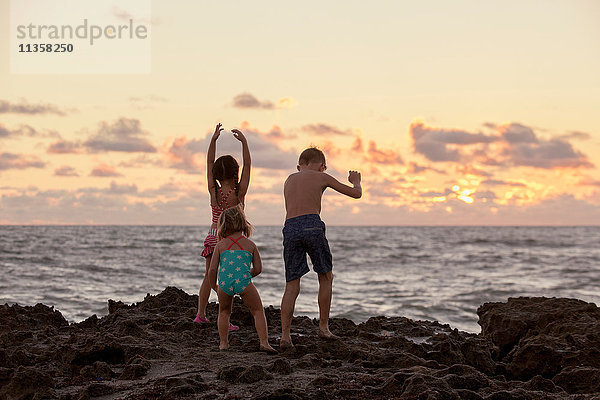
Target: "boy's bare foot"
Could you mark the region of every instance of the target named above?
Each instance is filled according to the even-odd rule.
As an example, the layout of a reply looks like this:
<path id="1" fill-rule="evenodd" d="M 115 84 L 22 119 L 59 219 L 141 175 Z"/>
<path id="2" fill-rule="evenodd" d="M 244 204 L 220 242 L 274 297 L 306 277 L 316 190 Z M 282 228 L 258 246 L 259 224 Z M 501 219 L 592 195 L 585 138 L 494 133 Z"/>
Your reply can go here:
<path id="1" fill-rule="evenodd" d="M 278 354 L 278 352 L 272 347 L 268 344 L 266 345 L 260 345 L 259 351 L 262 352 L 264 352 L 268 354 Z"/>
<path id="2" fill-rule="evenodd" d="M 293 349 L 294 347 L 293 343 L 290 341 L 288 341 L 280 340 L 279 350 L 284 351 L 289 349 Z"/>
<path id="3" fill-rule="evenodd" d="M 225 344 L 227 345 L 220 345 L 219 348 L 220 351 L 225 351 L 229 350 L 229 346 L 230 348 L 229 344 Z"/>
<path id="4" fill-rule="evenodd" d="M 318 333 L 319 338 L 326 340 L 336 340 L 340 339 L 340 337 L 335 335 L 328 330 L 327 331 L 319 330 Z"/>

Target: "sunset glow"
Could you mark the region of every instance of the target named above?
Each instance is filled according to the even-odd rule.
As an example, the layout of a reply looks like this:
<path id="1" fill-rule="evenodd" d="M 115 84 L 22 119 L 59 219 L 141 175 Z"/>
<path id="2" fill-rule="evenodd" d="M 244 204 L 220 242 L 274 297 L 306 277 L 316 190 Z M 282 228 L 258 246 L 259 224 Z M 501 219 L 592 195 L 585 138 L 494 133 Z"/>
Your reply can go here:
<path id="1" fill-rule="evenodd" d="M 299 153 L 311 144 L 322 148 L 327 156 L 327 172 L 344 182 L 350 169 L 362 172 L 364 195 L 360 202 L 326 191 L 322 212 L 328 223 L 346 225 L 600 224 L 600 119 L 596 116 L 600 98 L 600 8 L 595 1 L 540 3 L 437 2 L 425 4 L 384 1 L 368 5 L 360 2 L 328 3 L 212 3 L 176 1 L 152 3 L 152 73 L 135 75 L 11 75 L 5 62 L 0 68 L 0 224 L 208 224 L 210 213 L 205 170 L 206 151 L 214 125 L 221 121 L 227 131 L 238 126 L 247 136 L 254 166 L 247 201 L 247 212 L 253 223 L 280 225 L 284 217 L 282 186 L 287 175 L 295 171 Z M 217 143 L 217 154 L 232 154 L 241 161 L 239 141 L 225 134 Z M 1 31 L 0 48 L 8 47 L 8 32 Z M 0 4 L 1 17 L 8 20 L 8 3 Z"/>

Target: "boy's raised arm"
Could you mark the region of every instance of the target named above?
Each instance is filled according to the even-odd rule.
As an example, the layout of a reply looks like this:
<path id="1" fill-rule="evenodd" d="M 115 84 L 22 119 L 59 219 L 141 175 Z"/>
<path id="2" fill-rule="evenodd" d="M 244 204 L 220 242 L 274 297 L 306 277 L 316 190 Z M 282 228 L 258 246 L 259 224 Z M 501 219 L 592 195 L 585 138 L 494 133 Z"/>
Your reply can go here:
<path id="1" fill-rule="evenodd" d="M 237 129 L 232 129 L 234 137 L 240 141 L 242 145 L 242 149 L 243 165 L 240 180 L 239 191 L 239 195 L 242 200 L 247 192 L 249 185 L 251 166 L 251 158 L 248 144 L 247 140 L 241 131 Z"/>
<path id="2" fill-rule="evenodd" d="M 330 187 L 338 192 L 353 198 L 359 198 L 362 196 L 361 177 L 360 172 L 356 171 L 349 171 L 348 181 L 354 185 L 351 187 L 340 182 L 335 178 L 330 175 L 326 174 L 327 186 Z"/>
<path id="3" fill-rule="evenodd" d="M 215 131 L 211 139 L 207 153 L 207 181 L 209 192 L 212 195 L 214 192 L 214 181 L 212 173 L 212 169 L 214 164 L 216 151 L 216 142 L 220 134 L 223 129 L 221 123 L 218 123 L 215 128 Z"/>

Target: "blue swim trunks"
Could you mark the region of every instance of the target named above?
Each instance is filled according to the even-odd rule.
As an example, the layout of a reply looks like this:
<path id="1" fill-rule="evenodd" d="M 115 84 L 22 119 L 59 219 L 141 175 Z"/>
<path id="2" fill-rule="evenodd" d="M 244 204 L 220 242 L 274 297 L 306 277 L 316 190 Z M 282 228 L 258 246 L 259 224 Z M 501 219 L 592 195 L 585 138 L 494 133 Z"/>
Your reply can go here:
<path id="1" fill-rule="evenodd" d="M 309 271 L 306 254 L 308 254 L 313 265 L 313 270 L 318 273 L 326 273 L 332 270 L 332 257 L 328 243 L 325 234 L 326 229 L 318 214 L 308 214 L 291 218 L 286 220 L 283 230 L 284 257 L 286 280 L 288 282 L 300 278 Z"/>

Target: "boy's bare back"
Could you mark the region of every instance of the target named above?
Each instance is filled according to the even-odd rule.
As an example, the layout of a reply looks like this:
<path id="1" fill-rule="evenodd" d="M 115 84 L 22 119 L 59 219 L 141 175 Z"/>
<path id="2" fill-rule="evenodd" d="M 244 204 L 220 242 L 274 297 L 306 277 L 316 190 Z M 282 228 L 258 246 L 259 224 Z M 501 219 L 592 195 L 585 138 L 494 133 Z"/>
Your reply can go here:
<path id="1" fill-rule="evenodd" d="M 349 181 L 355 186 L 351 187 L 340 182 L 332 176 L 318 170 L 320 166 L 311 164 L 298 166 L 299 172 L 291 174 L 287 179 L 284 185 L 284 194 L 286 210 L 286 219 L 308 214 L 320 214 L 322 194 L 328 186 L 339 192 L 353 198 L 360 198 L 362 194 L 362 190 L 360 184 L 360 173 L 353 171 L 349 172 Z"/>

